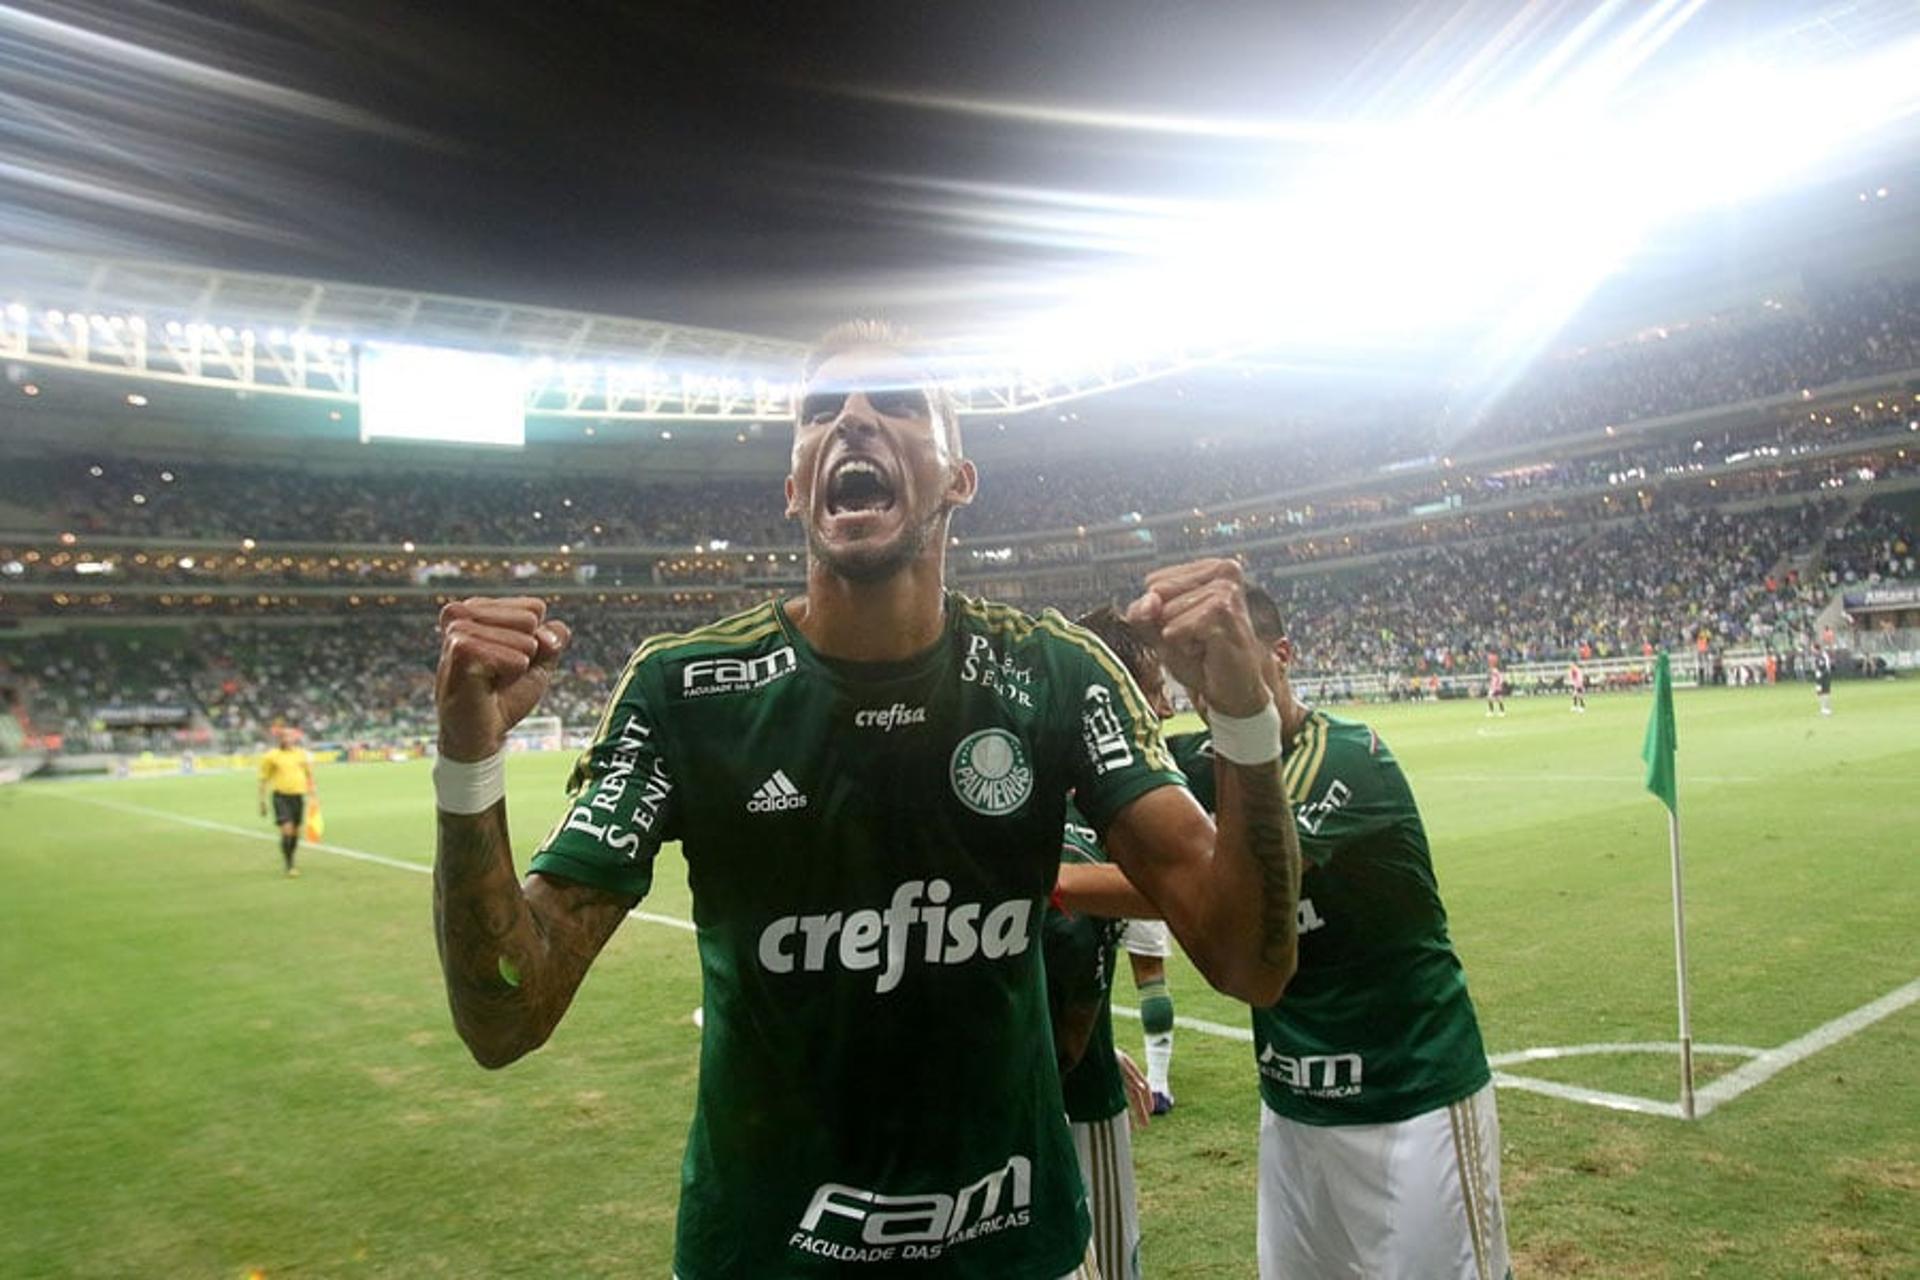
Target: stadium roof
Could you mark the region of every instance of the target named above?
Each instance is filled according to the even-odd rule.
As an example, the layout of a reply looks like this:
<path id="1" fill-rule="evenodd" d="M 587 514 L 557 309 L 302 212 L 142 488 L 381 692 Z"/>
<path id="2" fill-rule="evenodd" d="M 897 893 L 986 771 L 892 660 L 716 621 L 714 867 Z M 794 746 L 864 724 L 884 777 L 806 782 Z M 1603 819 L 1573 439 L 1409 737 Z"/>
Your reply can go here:
<path id="1" fill-rule="evenodd" d="M 108 318 L 149 312 L 239 331 L 335 317 L 349 335 L 486 343 L 554 359 L 646 361 L 662 351 L 723 365 L 698 401 L 723 415 L 765 416 L 750 383 L 790 366 L 794 342 L 849 314 L 880 310 L 936 331 L 992 332 L 1034 367 L 977 350 L 983 408 L 1001 412 L 1153 376 L 1249 347 L 1248 326 L 1294 353 L 1347 323 L 1399 322 L 1367 359 L 1400 361 L 1446 317 L 1490 327 L 1456 295 L 1484 277 L 1454 233 L 1503 256 L 1519 288 L 1535 267 L 1509 231 L 1553 225 L 1586 159 L 1523 184 L 1528 166 L 1582 153 L 1576 141 L 1522 132 L 1532 151 L 1459 151 L 1448 113 L 1519 101 L 1533 120 L 1532 86 L 1679 82 L 1709 142 L 1757 83 L 1738 57 L 1828 66 L 1909 49 L 1920 20 L 1903 0 L 1613 6 L 1299 0 L 1287 5 L 917 6 L 907 18 L 895 4 L 517 5 L 233 6 L 202 0 L 27 0 L 0 8 L 0 58 L 10 110 L 0 120 L 0 244 L 53 252 L 80 300 L 0 298 Z M 1665 279 L 1659 303 L 1615 288 L 1609 316 L 1688 296 L 1690 274 L 1739 261 L 1790 274 L 1810 239 L 1854 241 L 1826 215 L 1731 218 L 1707 211 L 1568 283 L 1501 358 L 1524 362 L 1610 270 L 1633 268 Z M 1516 180 L 1514 229 L 1447 206 L 1418 175 L 1426 137 L 1393 138 L 1379 163 L 1320 177 L 1316 167 L 1347 143 L 1374 146 L 1409 122 L 1443 126 L 1433 179 L 1447 187 Z M 1807 181 L 1895 173 L 1890 215 L 1920 207 L 1903 183 L 1914 153 L 1904 132 L 1898 146 L 1838 154 Z M 1879 99 L 1865 76 L 1795 104 L 1798 115 Z M 604 386 L 572 407 L 595 413 L 631 391 L 642 413 L 685 406 L 650 402 L 646 386 Z M 1285 218 L 1298 194 L 1357 189 L 1294 230 Z M 1670 183 L 1727 163 L 1659 169 Z M 1781 140 L 1766 162 L 1806 161 Z M 1540 262 L 1561 262 L 1563 245 L 1539 243 Z M 1294 256 L 1262 265 L 1268 246 Z"/>

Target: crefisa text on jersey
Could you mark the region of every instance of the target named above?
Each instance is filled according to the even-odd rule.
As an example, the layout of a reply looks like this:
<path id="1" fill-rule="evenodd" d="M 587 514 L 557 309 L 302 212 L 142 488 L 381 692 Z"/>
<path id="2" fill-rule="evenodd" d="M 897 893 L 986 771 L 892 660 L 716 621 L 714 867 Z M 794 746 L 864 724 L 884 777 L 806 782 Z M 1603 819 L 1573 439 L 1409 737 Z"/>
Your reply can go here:
<path id="1" fill-rule="evenodd" d="M 643 833 L 650 833 L 673 787 L 660 759 L 653 760 L 650 771 L 630 797 L 632 802 L 623 819 L 620 815 L 621 802 L 628 798 L 639 762 L 638 753 L 651 736 L 651 729 L 630 714 L 619 730 L 603 772 L 592 791 L 569 811 L 564 824 L 565 829 L 591 835 L 606 847 L 631 859 L 637 857 Z"/>
<path id="2" fill-rule="evenodd" d="M 897 988 L 911 959 L 932 965 L 957 965 L 977 959 L 995 960 L 1022 954 L 1029 948 L 1032 900 L 1012 899 L 992 906 L 971 902 L 948 905 L 952 890 L 948 881 L 938 878 L 929 881 L 911 880 L 898 885 L 887 908 L 777 917 L 767 925 L 758 939 L 758 960 L 769 973 L 824 972 L 832 961 L 851 973 L 878 969 L 875 992 L 883 995 Z M 917 927 L 923 931 L 918 949 L 913 946 L 912 931 Z"/>
<path id="3" fill-rule="evenodd" d="M 861 709 L 854 714 L 854 725 L 859 728 L 872 728 L 891 733 L 892 729 L 914 725 L 925 724 L 927 720 L 927 710 L 925 706 L 909 706 L 903 703 L 896 702 L 887 707 Z"/>
<path id="4" fill-rule="evenodd" d="M 992 689 L 1008 700 L 1028 709 L 1033 707 L 1031 669 L 1014 664 L 1009 658 L 996 658 L 991 637 L 975 634 L 968 637 L 968 651 L 962 662 L 960 675 L 962 680 Z"/>

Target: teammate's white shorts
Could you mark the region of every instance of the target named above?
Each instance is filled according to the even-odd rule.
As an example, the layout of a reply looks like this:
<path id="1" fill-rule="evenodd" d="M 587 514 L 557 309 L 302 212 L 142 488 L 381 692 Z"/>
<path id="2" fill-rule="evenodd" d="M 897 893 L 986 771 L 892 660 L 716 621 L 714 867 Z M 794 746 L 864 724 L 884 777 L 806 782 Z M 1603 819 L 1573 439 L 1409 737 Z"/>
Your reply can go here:
<path id="1" fill-rule="evenodd" d="M 1165 922 L 1156 920 L 1129 919 L 1125 924 L 1119 940 L 1120 947 L 1133 956 L 1167 958 L 1171 953 L 1171 943 L 1169 930 Z"/>
<path id="2" fill-rule="evenodd" d="M 1105 1121 L 1069 1124 L 1083 1180 L 1087 1188 L 1093 1227 L 1092 1242 L 1102 1280 L 1140 1280 L 1140 1248 L 1141 1236 L 1129 1114 L 1124 1110 Z"/>
<path id="3" fill-rule="evenodd" d="M 1499 1184 L 1499 1132 L 1492 1083 L 1453 1104 L 1396 1123 L 1348 1126 L 1315 1126 L 1287 1120 L 1263 1105 L 1259 1148 L 1258 1261 L 1261 1280 L 1293 1280 L 1298 1277 L 1364 1277 L 1375 1280 L 1506 1280 L 1511 1270 Z"/>

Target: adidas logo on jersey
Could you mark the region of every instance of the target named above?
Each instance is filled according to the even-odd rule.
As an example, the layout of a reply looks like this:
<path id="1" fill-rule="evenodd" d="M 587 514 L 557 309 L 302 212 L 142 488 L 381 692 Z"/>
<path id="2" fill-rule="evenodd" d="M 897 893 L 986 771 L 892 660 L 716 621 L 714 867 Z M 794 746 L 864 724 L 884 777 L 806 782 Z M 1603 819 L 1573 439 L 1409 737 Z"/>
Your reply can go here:
<path id="1" fill-rule="evenodd" d="M 754 813 L 768 813 L 802 809 L 807 805 L 808 799 L 787 777 L 782 770 L 776 770 L 755 792 L 747 804 L 747 811 Z"/>

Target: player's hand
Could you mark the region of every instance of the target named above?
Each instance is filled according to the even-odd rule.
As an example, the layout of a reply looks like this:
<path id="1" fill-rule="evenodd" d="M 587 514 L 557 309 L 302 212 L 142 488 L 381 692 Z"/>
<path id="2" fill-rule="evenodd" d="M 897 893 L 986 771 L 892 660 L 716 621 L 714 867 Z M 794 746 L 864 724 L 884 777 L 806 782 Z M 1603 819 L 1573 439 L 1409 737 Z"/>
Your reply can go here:
<path id="1" fill-rule="evenodd" d="M 1242 569 L 1236 560 L 1206 559 L 1157 570 L 1147 577 L 1144 593 L 1127 607 L 1126 621 L 1154 645 L 1168 671 L 1199 701 L 1229 717 L 1258 715 L 1271 699 L 1265 673 L 1273 658 L 1256 639 L 1245 603 Z"/>
<path id="2" fill-rule="evenodd" d="M 558 659 L 570 641 L 570 630 L 565 623 L 547 618 L 545 601 L 528 597 L 496 598 L 476 597 L 446 605 L 440 615 L 441 651 L 435 686 L 440 752 L 451 761 L 481 761 L 504 747 L 507 732 L 538 704 L 551 683 Z"/>
<path id="3" fill-rule="evenodd" d="M 1152 1095 L 1148 1080 L 1134 1061 L 1123 1051 L 1116 1048 L 1114 1052 L 1120 1072 L 1134 1128 L 1145 1128 L 1150 1122 L 1152 1111 Z"/>

